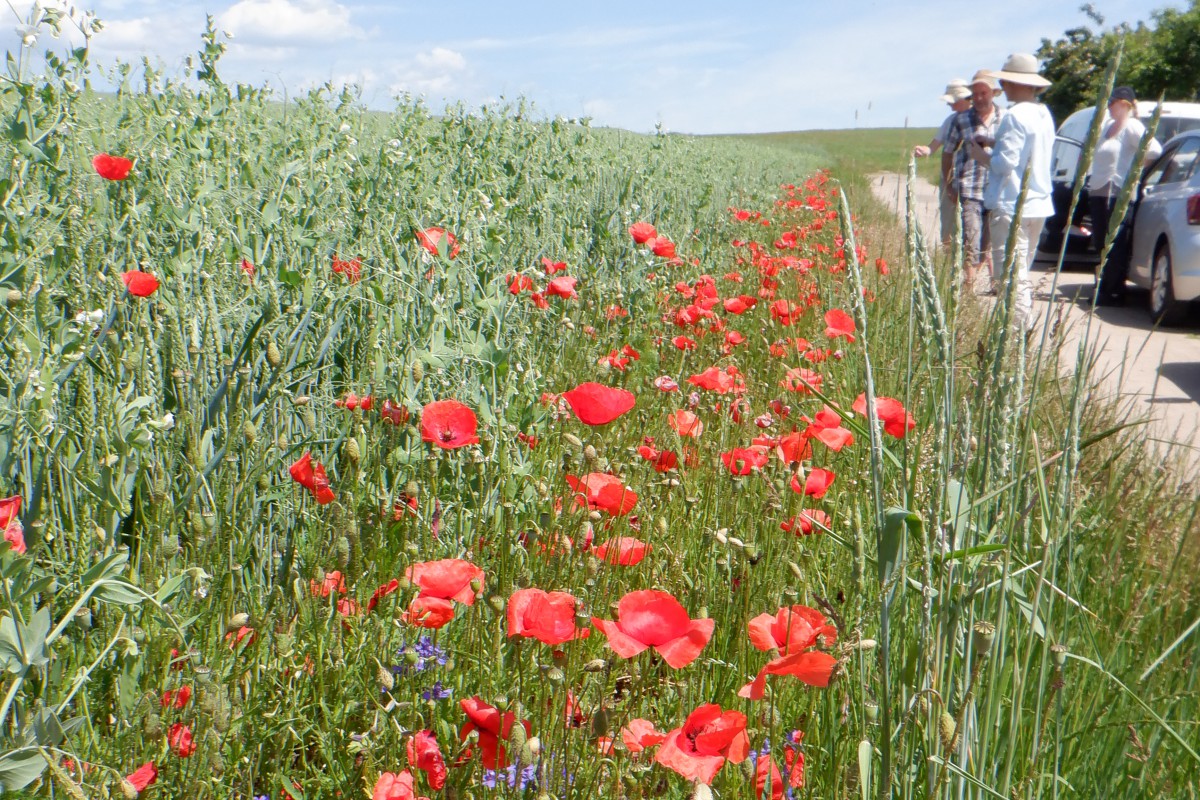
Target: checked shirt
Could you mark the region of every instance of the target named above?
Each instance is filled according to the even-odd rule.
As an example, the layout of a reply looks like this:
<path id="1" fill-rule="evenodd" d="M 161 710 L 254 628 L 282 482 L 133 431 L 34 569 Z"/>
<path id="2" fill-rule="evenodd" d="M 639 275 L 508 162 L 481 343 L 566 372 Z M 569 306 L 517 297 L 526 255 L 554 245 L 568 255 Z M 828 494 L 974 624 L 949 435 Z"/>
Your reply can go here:
<path id="1" fill-rule="evenodd" d="M 1004 113 L 1002 109 L 995 107 L 988 123 L 983 122 L 973 107 L 956 114 L 944 146 L 946 151 L 954 154 L 952 185 L 962 199 L 982 200 L 988 173 L 987 166 L 971 158 L 968 143 L 977 136 L 982 135 L 994 140 L 998 124 Z"/>

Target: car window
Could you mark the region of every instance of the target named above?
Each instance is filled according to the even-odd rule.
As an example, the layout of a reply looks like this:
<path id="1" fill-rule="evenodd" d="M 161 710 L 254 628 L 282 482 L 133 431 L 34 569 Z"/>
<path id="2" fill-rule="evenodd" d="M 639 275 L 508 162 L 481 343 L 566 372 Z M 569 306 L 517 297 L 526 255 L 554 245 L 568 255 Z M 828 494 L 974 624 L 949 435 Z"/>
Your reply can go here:
<path id="1" fill-rule="evenodd" d="M 1200 137 L 1193 137 L 1184 140 L 1166 164 L 1161 177 L 1158 182 L 1162 184 L 1171 183 L 1186 180 L 1190 174 L 1200 151 Z"/>
<path id="2" fill-rule="evenodd" d="M 1168 141 L 1177 134 L 1200 128 L 1200 119 L 1184 117 L 1161 118 L 1154 137 L 1161 143 Z"/>
<path id="3" fill-rule="evenodd" d="M 1073 141 L 1062 139 L 1057 139 L 1053 149 L 1052 160 L 1053 180 L 1073 182 L 1082 147 Z"/>
<path id="4" fill-rule="evenodd" d="M 1165 170 L 1172 160 L 1175 154 L 1178 150 L 1178 144 L 1167 148 L 1147 171 L 1143 179 L 1143 187 L 1151 187 L 1160 183 Z"/>

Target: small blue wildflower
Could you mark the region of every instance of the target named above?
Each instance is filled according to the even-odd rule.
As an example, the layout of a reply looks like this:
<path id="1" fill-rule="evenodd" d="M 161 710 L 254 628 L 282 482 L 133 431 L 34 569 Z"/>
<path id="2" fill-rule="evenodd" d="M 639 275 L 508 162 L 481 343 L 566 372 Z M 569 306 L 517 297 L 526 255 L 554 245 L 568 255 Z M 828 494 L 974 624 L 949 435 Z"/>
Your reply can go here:
<path id="1" fill-rule="evenodd" d="M 441 681 L 435 681 L 433 685 L 428 689 L 422 692 L 421 697 L 426 700 L 440 700 L 452 697 L 452 690 L 444 687 Z"/>

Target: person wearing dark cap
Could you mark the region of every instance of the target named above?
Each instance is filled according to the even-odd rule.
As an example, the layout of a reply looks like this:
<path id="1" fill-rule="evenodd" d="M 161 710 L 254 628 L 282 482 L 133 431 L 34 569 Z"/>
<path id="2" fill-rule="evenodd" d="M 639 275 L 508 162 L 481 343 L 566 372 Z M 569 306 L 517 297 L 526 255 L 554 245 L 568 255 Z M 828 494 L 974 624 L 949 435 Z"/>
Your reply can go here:
<path id="1" fill-rule="evenodd" d="M 1109 120 L 1103 127 L 1089 175 L 1089 199 L 1092 227 L 1092 244 L 1101 253 L 1112 225 L 1112 212 L 1131 168 L 1146 128 L 1136 117 L 1136 96 L 1129 86 L 1121 86 L 1113 90 L 1108 107 Z M 1123 303 L 1129 263 L 1129 232 L 1124 220 L 1116 220 L 1119 228 L 1108 256 L 1100 266 L 1100 276 L 1095 298 L 1096 305 L 1119 305 Z M 1151 138 L 1146 155 L 1146 164 L 1161 154 L 1161 145 Z"/>

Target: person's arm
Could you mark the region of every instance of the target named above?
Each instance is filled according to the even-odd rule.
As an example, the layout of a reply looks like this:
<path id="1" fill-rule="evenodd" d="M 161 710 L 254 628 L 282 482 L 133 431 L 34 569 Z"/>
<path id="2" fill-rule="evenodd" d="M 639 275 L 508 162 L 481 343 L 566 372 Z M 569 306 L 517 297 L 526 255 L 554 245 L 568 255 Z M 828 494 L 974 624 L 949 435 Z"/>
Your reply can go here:
<path id="1" fill-rule="evenodd" d="M 913 150 L 913 155 L 917 157 L 927 157 L 933 155 L 942 145 L 942 141 L 936 137 L 932 139 L 928 145 L 916 145 Z"/>
<path id="2" fill-rule="evenodd" d="M 991 177 L 1000 180 L 1007 178 L 1018 167 L 1026 136 L 1025 131 L 1014 123 L 1014 117 L 1011 113 L 1005 115 L 997 125 L 995 144 L 990 154 L 973 140 L 970 144 L 972 157 L 989 167 Z"/>

